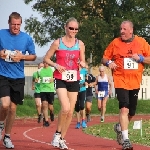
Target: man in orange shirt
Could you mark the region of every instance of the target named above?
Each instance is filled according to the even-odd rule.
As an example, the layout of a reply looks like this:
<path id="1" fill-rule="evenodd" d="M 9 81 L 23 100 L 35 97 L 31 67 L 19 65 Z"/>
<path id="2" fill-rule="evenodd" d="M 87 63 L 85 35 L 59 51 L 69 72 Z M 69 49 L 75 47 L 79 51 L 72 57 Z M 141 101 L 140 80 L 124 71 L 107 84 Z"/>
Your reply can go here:
<path id="1" fill-rule="evenodd" d="M 119 102 L 119 107 L 120 111 L 119 118 L 119 123 L 117 123 L 114 127 L 114 129 L 117 134 L 117 140 L 118 144 L 122 145 L 123 149 L 124 150 L 132 150 L 133 148 L 128 136 L 128 128 L 129 122 L 131 119 L 135 114 L 138 97 L 138 93 L 140 88 L 140 84 L 142 79 L 142 75 L 144 67 L 144 63 L 150 63 L 150 47 L 148 43 L 146 42 L 144 38 L 140 37 L 137 36 L 133 34 L 133 24 L 131 21 L 127 20 L 122 22 L 120 28 L 120 37 L 114 39 L 109 45 L 104 52 L 102 63 L 112 69 L 113 73 L 114 86 L 116 90 L 117 98 Z"/>

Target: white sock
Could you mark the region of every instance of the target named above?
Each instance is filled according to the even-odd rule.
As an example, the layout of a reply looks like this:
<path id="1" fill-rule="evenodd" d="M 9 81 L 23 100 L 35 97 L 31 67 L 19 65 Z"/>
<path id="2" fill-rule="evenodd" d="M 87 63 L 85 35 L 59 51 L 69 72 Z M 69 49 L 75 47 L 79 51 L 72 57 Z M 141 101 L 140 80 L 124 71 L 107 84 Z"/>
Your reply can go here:
<path id="1" fill-rule="evenodd" d="M 123 140 L 129 139 L 128 136 L 128 130 L 123 130 L 125 131 L 122 131 Z"/>

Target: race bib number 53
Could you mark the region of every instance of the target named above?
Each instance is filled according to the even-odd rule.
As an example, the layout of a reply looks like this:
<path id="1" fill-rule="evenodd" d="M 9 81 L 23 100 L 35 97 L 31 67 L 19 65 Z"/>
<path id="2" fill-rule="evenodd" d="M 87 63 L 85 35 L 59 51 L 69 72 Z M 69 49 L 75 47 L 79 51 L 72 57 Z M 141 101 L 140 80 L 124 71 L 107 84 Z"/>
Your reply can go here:
<path id="1" fill-rule="evenodd" d="M 131 58 L 124 58 L 124 69 L 138 69 L 138 63 Z"/>
<path id="2" fill-rule="evenodd" d="M 77 71 L 75 70 L 68 70 L 62 73 L 62 80 L 71 81 L 77 81 Z"/>

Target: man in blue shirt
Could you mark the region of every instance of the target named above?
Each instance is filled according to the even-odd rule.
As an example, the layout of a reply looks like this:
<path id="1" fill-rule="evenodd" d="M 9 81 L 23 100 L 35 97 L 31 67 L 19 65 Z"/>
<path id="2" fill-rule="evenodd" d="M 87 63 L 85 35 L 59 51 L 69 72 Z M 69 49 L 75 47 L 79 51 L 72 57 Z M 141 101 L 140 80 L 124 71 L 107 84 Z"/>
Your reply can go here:
<path id="1" fill-rule="evenodd" d="M 19 13 L 15 12 L 12 12 L 9 17 L 8 23 L 9 25 L 9 29 L 4 29 L 0 30 L 0 98 L 1 102 L 0 113 L 0 139 L 2 139 L 2 132 L 4 128 L 4 120 L 6 124 L 5 127 L 5 134 L 3 140 L 3 144 L 6 148 L 10 149 L 15 147 L 14 146 L 11 141 L 10 136 L 13 123 L 15 119 L 17 104 L 23 105 L 24 93 L 25 78 L 24 75 L 24 61 L 32 61 L 36 59 L 35 48 L 32 38 L 27 34 L 23 32 L 19 31 L 22 23 L 22 18 Z M 26 55 L 26 52 L 28 52 L 28 55 Z"/>

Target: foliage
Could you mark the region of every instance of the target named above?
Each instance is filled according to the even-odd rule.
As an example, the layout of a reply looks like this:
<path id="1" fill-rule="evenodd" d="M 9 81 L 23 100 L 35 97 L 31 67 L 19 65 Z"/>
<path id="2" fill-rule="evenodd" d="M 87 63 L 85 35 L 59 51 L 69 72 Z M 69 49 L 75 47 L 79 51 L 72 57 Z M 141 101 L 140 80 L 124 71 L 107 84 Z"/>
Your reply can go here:
<path id="1" fill-rule="evenodd" d="M 64 25 L 67 19 L 73 16 L 79 21 L 80 27 L 78 38 L 84 42 L 86 46 L 86 58 L 89 58 L 91 52 L 93 55 L 93 64 L 96 65 L 100 63 L 100 60 L 104 50 L 111 40 L 119 35 L 119 28 L 121 21 L 126 20 L 131 20 L 134 24 L 135 28 L 134 32 L 139 35 L 147 39 L 149 43 L 149 30 L 150 14 L 149 10 L 150 6 L 150 1 L 148 0 L 88 0 L 33 0 L 24 0 L 25 4 L 29 4 L 30 2 L 34 2 L 33 6 L 33 10 L 39 13 L 44 20 L 40 21 L 32 15 L 29 19 L 25 20 L 26 25 L 25 30 L 31 34 L 32 34 L 35 41 L 39 46 L 43 46 L 49 42 L 64 35 Z"/>

